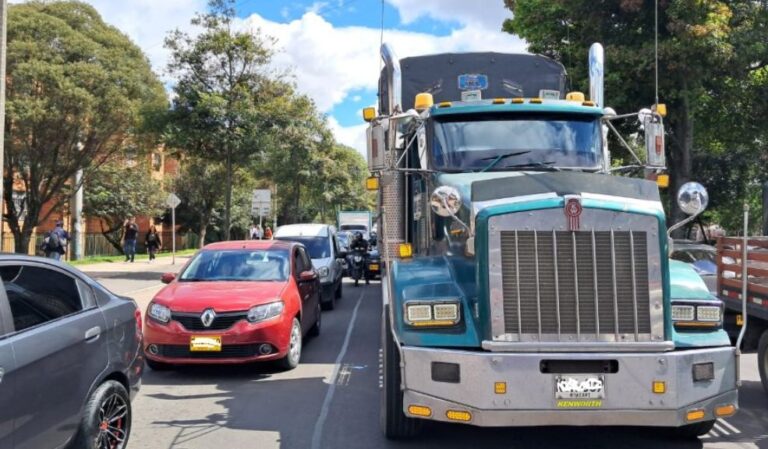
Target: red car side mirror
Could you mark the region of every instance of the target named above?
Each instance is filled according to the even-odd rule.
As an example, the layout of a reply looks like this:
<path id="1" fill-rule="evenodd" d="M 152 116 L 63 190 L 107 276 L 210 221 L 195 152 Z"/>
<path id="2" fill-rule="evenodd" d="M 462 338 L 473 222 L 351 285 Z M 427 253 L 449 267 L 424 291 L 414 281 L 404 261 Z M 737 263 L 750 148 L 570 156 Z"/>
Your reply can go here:
<path id="1" fill-rule="evenodd" d="M 165 284 L 168 284 L 172 282 L 176 278 L 176 274 L 174 273 L 164 273 L 161 277 L 161 282 Z"/>
<path id="2" fill-rule="evenodd" d="M 317 275 L 314 271 L 310 270 L 300 273 L 299 277 L 299 281 L 304 282 L 311 281 L 315 281 L 313 280 L 317 279 Z"/>

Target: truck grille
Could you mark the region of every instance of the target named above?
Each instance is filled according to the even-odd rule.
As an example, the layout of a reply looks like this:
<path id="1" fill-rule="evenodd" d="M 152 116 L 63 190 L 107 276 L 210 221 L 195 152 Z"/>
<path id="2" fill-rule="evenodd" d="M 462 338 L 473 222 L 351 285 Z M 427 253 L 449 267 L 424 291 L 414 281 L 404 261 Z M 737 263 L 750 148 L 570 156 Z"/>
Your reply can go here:
<path id="1" fill-rule="evenodd" d="M 492 218 L 489 223 L 489 280 L 493 341 L 513 343 L 518 342 L 526 343 L 525 350 L 537 347 L 551 348 L 574 343 L 597 344 L 662 342 L 664 333 L 663 296 L 658 237 L 658 223 L 655 217 L 615 211 L 584 208 L 580 230 L 567 230 L 566 218 L 561 208 L 503 215 Z"/>
<path id="2" fill-rule="evenodd" d="M 611 334 L 638 341 L 641 334 L 651 334 L 647 242 L 647 232 L 641 231 L 501 231 L 501 248 L 504 331 L 508 334 L 535 334 L 542 341 L 550 340 L 561 341 L 564 335 L 580 337 L 591 334 L 599 339 L 600 335 Z"/>

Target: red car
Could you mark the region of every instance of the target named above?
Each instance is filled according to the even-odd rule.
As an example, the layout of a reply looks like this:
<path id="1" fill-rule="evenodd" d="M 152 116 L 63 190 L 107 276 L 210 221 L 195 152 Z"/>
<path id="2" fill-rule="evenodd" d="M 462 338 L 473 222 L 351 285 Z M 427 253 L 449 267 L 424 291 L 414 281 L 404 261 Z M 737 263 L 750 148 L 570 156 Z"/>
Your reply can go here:
<path id="1" fill-rule="evenodd" d="M 175 364 L 233 364 L 257 361 L 277 360 L 285 369 L 295 368 L 300 360 L 303 335 L 319 335 L 321 323 L 319 278 L 303 245 L 294 242 L 253 240 L 217 243 L 208 245 L 196 254 L 185 266 L 178 277 L 170 273 L 163 274 L 163 282 L 170 284 L 157 294 L 149 305 L 145 317 L 144 349 L 148 366 L 154 369 L 163 369 Z"/>

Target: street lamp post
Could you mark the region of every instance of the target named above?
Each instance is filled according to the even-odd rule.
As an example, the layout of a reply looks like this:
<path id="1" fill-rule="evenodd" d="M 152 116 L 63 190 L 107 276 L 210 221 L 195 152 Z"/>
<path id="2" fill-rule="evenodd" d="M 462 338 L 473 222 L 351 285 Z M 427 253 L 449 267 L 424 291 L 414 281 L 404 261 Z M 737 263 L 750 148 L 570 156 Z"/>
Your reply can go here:
<path id="1" fill-rule="evenodd" d="M 7 0 L 0 0 L 0 173 L 2 173 L 0 179 L 0 251 L 2 251 L 2 245 L 4 234 L 4 223 L 3 219 L 5 207 L 4 194 L 4 178 L 5 174 L 4 165 L 4 148 L 5 126 L 5 111 L 6 101 L 5 97 L 6 89 L 6 55 L 7 45 L 6 41 L 7 35 Z"/>

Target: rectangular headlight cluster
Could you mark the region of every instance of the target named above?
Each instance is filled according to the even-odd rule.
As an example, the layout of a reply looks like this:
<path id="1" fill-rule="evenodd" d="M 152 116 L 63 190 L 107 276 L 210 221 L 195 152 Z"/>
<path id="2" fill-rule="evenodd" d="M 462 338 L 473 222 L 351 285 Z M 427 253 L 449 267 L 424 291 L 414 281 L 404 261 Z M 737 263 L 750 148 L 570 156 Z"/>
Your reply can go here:
<path id="1" fill-rule="evenodd" d="M 405 320 L 406 324 L 416 327 L 441 327 L 452 326 L 458 323 L 460 319 L 460 307 L 458 302 L 449 302 L 443 301 L 431 303 L 419 302 L 420 303 L 409 302 L 405 304 Z"/>
<path id="2" fill-rule="evenodd" d="M 691 302 L 685 304 L 673 303 L 671 311 L 671 316 L 673 323 L 676 327 L 697 328 L 710 328 L 722 326 L 722 304 L 715 302 L 705 302 L 698 304 Z"/>

